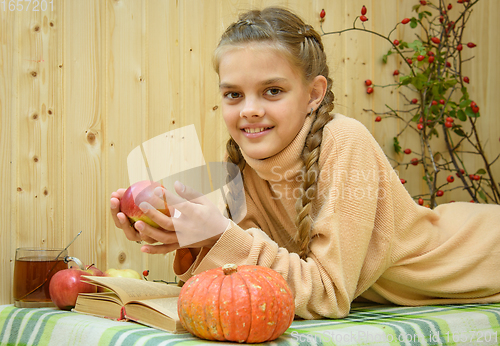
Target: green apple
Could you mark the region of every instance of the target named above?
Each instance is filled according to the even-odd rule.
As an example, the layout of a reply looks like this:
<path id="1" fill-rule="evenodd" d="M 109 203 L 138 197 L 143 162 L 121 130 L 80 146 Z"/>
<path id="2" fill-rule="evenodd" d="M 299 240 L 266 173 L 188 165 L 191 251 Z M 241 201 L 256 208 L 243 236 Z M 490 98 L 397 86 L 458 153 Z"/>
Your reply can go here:
<path id="1" fill-rule="evenodd" d="M 105 274 L 106 276 L 115 277 L 125 277 L 138 279 L 142 279 L 140 274 L 136 271 L 132 269 L 117 269 L 111 268 L 107 270 L 106 269 Z"/>

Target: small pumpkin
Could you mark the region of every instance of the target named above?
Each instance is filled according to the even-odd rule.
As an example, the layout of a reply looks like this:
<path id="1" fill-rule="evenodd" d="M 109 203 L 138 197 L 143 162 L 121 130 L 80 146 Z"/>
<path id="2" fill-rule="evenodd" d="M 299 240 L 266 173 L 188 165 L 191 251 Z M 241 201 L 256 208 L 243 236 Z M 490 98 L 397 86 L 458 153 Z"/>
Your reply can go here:
<path id="1" fill-rule="evenodd" d="M 281 275 L 272 269 L 263 266 L 226 264 L 222 267 L 205 271 L 187 280 L 183 286 L 178 299 L 178 313 L 181 323 L 188 332 L 200 338 L 208 340 L 229 341 L 244 343 L 259 343 L 274 340 L 286 331 L 293 321 L 295 308 L 293 295 L 287 283 Z"/>

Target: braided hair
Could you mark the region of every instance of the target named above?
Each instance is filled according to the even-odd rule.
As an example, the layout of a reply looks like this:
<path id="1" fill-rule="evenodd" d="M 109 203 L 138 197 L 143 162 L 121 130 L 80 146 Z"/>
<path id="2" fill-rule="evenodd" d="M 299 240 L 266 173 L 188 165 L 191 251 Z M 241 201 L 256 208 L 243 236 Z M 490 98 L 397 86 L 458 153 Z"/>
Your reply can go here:
<path id="1" fill-rule="evenodd" d="M 317 195 L 317 178 L 319 174 L 318 161 L 324 126 L 333 118 L 332 112 L 334 105 L 334 95 L 332 91 L 332 83 L 321 37 L 311 26 L 306 24 L 296 15 L 285 9 L 274 7 L 270 7 L 262 10 L 252 10 L 241 15 L 239 20 L 229 26 L 223 34 L 218 46 L 215 51 L 213 61 L 215 70 L 219 74 L 219 64 L 223 54 L 235 46 L 255 42 L 265 42 L 271 44 L 302 72 L 305 81 L 312 81 L 316 76 L 323 75 L 327 81 L 327 89 L 326 94 L 317 110 L 310 114 L 314 119 L 301 156 L 304 163 L 301 196 L 297 201 L 295 206 L 297 214 L 295 222 L 297 229 L 294 240 L 299 245 L 299 254 L 302 259 L 307 258 L 313 223 L 311 215 L 312 202 Z M 242 172 L 245 165 L 245 161 L 236 142 L 231 137 L 226 144 L 228 162 L 237 166 Z M 228 201 L 236 200 L 238 191 L 228 191 Z M 229 172 L 228 181 L 233 178 Z M 228 207 L 227 214 L 231 216 Z"/>

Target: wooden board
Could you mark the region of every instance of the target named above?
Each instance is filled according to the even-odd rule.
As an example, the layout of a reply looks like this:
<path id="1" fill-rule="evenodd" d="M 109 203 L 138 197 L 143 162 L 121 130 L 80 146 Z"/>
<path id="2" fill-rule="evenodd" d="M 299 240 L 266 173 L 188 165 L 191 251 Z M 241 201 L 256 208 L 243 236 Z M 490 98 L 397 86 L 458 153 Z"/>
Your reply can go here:
<path id="1" fill-rule="evenodd" d="M 151 256 L 140 253 L 140 245 L 129 241 L 114 225 L 109 210 L 109 199 L 112 192 L 129 184 L 127 157 L 132 150 L 152 138 L 189 125 L 194 126 L 205 162 L 222 161 L 228 136 L 221 114 L 218 78 L 212 67 L 212 53 L 224 29 L 244 11 L 269 5 L 279 5 L 293 10 L 318 30 L 320 9 L 326 10 L 325 32 L 349 28 L 364 4 L 368 9 L 366 28 L 387 33 L 401 18 L 414 16 L 407 0 L 389 0 L 382 5 L 376 0 L 272 0 L 155 0 L 143 1 L 121 0 L 41 0 L 46 6 L 43 11 L 9 9 L 9 1 L 0 2 L 0 186 L 1 219 L 0 304 L 10 303 L 15 248 L 21 246 L 64 247 L 82 229 L 82 235 L 70 248 L 70 253 L 88 264 L 94 263 L 102 269 L 115 268 L 149 269 L 152 279 L 174 280 L 171 254 Z M 388 42 L 366 33 L 350 32 L 323 37 L 336 99 L 336 111 L 359 120 L 366 125 L 388 154 L 392 155 L 392 139 L 403 125 L 391 118 L 375 124 L 373 113 L 367 110 L 386 111 L 386 103 L 400 109 L 408 106 L 407 100 L 396 92 L 378 88 L 372 96 L 365 93 L 364 79 L 372 79 L 375 84 L 391 84 L 393 69 L 400 68 L 401 60 L 393 59 L 386 65 L 381 64 L 381 57 L 389 48 Z M 466 65 L 464 73 L 472 79 L 468 90 L 481 108 L 479 129 L 486 153 L 491 161 L 500 151 L 500 118 L 496 115 L 497 83 L 500 72 L 496 58 L 500 53 L 499 21 L 500 3 L 496 1 L 481 1 L 476 5 L 463 42 L 474 41 L 478 47 L 463 52 L 474 59 Z M 407 187 L 414 195 L 424 191 L 421 168 L 413 166 L 398 173 L 408 181 Z M 400 145 L 420 151 L 417 136 L 407 136 Z M 409 40 L 415 35 L 408 26 L 400 26 L 394 35 Z M 463 193 L 453 192 L 443 197 L 442 202 L 467 198 Z M 482 166 L 479 159 L 466 159 L 471 170 Z M 491 167 L 500 181 L 500 163 Z M 166 153 L 165 160 L 174 157 L 176 153 Z M 29 1 L 19 1 L 26 6 Z"/>

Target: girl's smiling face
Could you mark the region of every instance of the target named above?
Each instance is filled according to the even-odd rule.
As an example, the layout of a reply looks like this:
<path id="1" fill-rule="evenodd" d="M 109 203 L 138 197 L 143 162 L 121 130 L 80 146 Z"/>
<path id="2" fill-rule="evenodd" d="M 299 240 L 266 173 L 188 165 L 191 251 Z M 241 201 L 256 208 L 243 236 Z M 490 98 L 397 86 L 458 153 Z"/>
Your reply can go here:
<path id="1" fill-rule="evenodd" d="M 306 117 L 312 108 L 316 109 L 319 104 L 312 100 L 313 82 L 306 83 L 300 71 L 289 63 L 286 57 L 276 49 L 265 43 L 253 43 L 242 47 L 232 48 L 223 53 L 219 66 L 220 88 L 222 95 L 222 114 L 229 132 L 232 137 L 247 156 L 254 159 L 265 159 L 278 153 L 291 143 L 302 127 Z"/>

